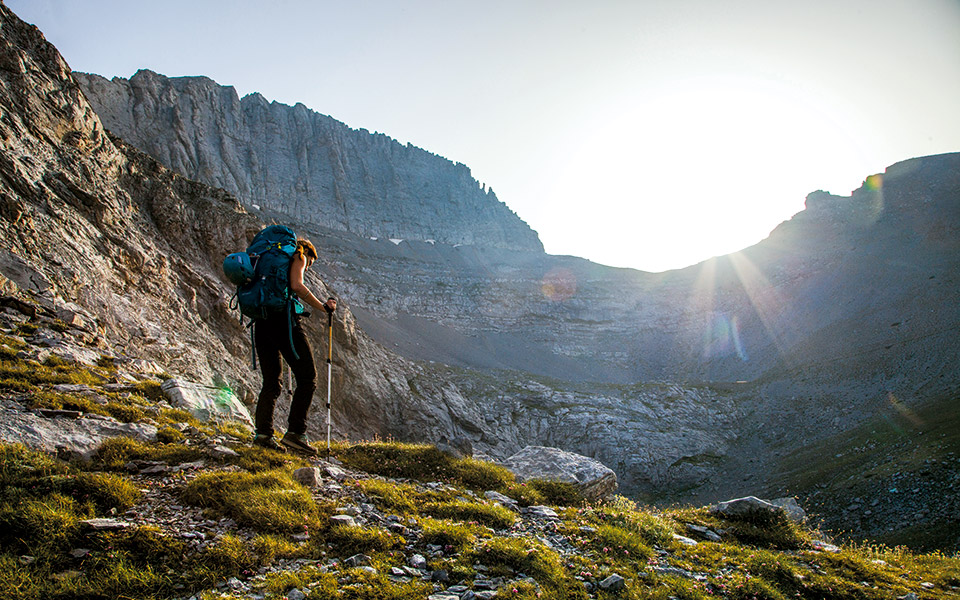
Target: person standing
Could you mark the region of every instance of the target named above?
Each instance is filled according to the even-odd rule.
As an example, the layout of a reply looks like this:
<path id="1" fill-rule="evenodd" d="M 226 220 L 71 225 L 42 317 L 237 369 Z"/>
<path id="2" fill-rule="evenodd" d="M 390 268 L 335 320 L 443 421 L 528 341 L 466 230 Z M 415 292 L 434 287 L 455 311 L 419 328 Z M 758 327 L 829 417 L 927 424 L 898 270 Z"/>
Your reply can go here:
<path id="1" fill-rule="evenodd" d="M 262 387 L 258 397 L 255 416 L 256 433 L 253 443 L 257 446 L 278 450 L 284 447 L 314 457 L 317 453 L 306 438 L 307 416 L 317 385 L 317 374 L 312 348 L 303 330 L 301 320 L 306 314 L 279 311 L 262 318 L 255 319 L 255 348 L 262 376 Z M 290 264 L 289 289 L 301 301 L 309 307 L 331 313 L 336 310 L 337 302 L 333 297 L 322 303 L 304 283 L 304 273 L 318 257 L 316 249 L 310 241 L 300 238 Z M 282 391 L 282 360 L 287 362 L 293 374 L 295 387 L 290 407 L 287 430 L 278 445 L 274 438 L 273 415 L 276 401 Z"/>

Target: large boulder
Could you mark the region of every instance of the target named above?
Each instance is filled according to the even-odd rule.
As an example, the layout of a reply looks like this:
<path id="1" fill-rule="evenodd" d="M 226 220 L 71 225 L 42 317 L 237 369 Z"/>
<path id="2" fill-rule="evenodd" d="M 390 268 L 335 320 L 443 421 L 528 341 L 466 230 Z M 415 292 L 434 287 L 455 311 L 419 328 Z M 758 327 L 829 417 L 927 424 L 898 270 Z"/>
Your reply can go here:
<path id="1" fill-rule="evenodd" d="M 537 479 L 574 483 L 585 498 L 591 500 L 597 500 L 612 494 L 617 488 L 617 477 L 613 471 L 598 461 L 588 457 L 551 447 L 537 446 L 529 446 L 504 461 L 504 466 L 514 473 L 518 480 L 523 481 Z"/>
<path id="2" fill-rule="evenodd" d="M 161 390 L 172 405 L 186 409 L 197 418 L 205 421 L 212 420 L 239 420 L 253 427 L 253 421 L 249 412 L 230 388 L 206 386 L 202 384 L 175 379 L 170 379 L 161 384 Z"/>

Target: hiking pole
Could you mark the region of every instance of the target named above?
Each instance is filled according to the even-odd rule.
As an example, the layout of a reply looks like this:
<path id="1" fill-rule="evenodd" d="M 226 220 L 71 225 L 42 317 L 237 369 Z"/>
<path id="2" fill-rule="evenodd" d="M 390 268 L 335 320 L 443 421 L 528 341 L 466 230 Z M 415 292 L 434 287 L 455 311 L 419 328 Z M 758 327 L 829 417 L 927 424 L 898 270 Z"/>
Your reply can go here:
<path id="1" fill-rule="evenodd" d="M 329 304 L 325 304 L 324 307 L 328 315 L 328 347 L 327 370 L 327 400 L 326 404 L 327 412 L 327 456 L 329 459 L 331 444 L 331 402 L 332 380 L 332 321 L 334 309 L 330 308 Z M 331 297 L 328 301 L 332 300 Z"/>

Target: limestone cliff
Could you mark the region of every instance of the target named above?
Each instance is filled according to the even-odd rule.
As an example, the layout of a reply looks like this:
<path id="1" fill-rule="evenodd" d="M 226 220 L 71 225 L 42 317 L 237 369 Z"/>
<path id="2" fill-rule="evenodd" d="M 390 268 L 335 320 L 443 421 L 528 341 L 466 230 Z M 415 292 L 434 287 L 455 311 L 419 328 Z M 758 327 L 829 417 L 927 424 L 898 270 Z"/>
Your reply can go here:
<path id="1" fill-rule="evenodd" d="M 328 116 L 315 113 L 299 103 L 295 107 L 267 101 L 257 93 L 240 99 L 233 87 L 224 87 L 205 77 L 168 78 L 142 69 L 129 79 L 115 78 L 111 81 L 95 75 L 75 74 L 87 97 L 116 134 L 159 159 L 164 165 L 186 176 L 229 191 L 246 205 L 284 212 L 297 223 L 316 224 L 369 237 L 422 240 L 543 251 L 537 234 L 474 178 L 468 168 L 408 144 L 404 146 L 382 134 L 354 130 Z"/>

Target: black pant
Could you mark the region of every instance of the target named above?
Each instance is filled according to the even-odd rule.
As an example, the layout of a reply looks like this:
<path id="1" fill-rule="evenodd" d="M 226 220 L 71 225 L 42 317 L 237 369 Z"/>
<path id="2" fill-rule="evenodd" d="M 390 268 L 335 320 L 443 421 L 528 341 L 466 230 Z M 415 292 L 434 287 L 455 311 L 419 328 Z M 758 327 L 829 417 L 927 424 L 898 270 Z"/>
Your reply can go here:
<path id="1" fill-rule="evenodd" d="M 297 434 L 305 434 L 307 413 L 317 386 L 317 375 L 312 349 L 304 333 L 298 316 L 293 317 L 292 339 L 297 356 L 296 360 L 291 351 L 290 332 L 286 311 L 265 319 L 257 319 L 254 325 L 255 346 L 263 381 L 256 408 L 256 434 L 273 436 L 273 414 L 276 400 L 282 392 L 281 371 L 281 356 L 290 365 L 296 385 L 289 412 L 288 431 Z"/>

